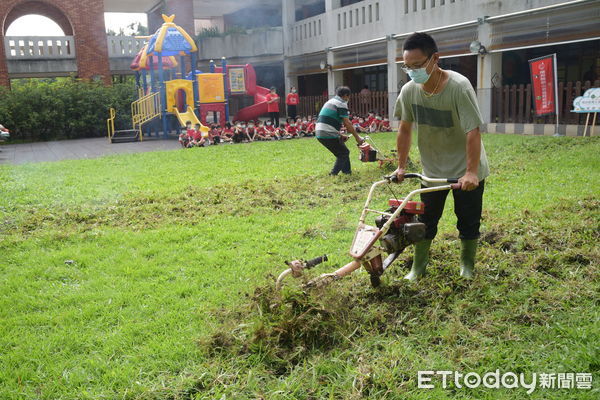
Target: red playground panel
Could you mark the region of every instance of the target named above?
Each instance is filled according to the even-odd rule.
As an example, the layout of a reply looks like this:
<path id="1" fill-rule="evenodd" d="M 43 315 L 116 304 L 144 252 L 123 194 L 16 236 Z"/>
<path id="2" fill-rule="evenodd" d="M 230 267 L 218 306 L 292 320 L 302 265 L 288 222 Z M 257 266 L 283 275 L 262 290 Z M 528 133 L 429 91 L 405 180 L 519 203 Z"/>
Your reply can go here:
<path id="1" fill-rule="evenodd" d="M 226 122 L 225 119 L 225 103 L 207 103 L 205 104 L 201 104 L 199 108 L 200 114 L 200 119 L 203 125 L 207 125 L 207 117 L 209 113 L 216 112 L 220 114 L 219 123 L 222 126 L 224 126 Z"/>

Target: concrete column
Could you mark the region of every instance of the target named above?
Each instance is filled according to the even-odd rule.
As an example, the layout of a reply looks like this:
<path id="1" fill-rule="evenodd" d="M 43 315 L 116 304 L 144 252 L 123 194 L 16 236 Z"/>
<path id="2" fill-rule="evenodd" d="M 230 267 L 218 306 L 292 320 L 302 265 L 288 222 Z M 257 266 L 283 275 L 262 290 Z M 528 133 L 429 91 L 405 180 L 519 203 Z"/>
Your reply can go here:
<path id="1" fill-rule="evenodd" d="M 294 86 L 298 89 L 298 76 L 294 74 L 289 74 L 291 73 L 287 72 L 291 70 L 290 66 L 291 64 L 289 58 L 285 58 L 284 61 L 284 65 L 285 87 L 285 92 L 286 94 L 290 92 L 292 86 Z"/>
<path id="2" fill-rule="evenodd" d="M 162 6 L 147 13 L 148 23 L 149 34 L 152 34 L 162 25 L 163 21 L 161 15 L 163 12 Z"/>
<path id="3" fill-rule="evenodd" d="M 292 31 L 295 20 L 295 6 L 294 1 L 286 0 L 282 0 L 282 16 L 283 38 L 284 64 L 285 92 L 288 93 L 291 86 L 297 86 L 297 76 L 289 74 L 291 70 L 290 66 L 291 64 L 289 59 L 285 56 L 291 52 L 293 38 Z"/>
<path id="4" fill-rule="evenodd" d="M 335 96 L 337 87 L 342 86 L 344 82 L 343 81 L 343 71 L 335 71 L 329 68 L 328 73 L 328 93 L 330 97 Z M 327 53 L 327 62 L 330 66 L 334 65 L 334 56 L 333 52 L 329 51 Z"/>
<path id="5" fill-rule="evenodd" d="M 489 53 L 478 56 L 477 85 L 477 95 L 480 111 L 483 119 L 485 123 L 491 123 L 492 91 L 494 87 L 493 78 L 497 76 L 496 82 L 501 82 L 502 64 L 502 53 Z M 478 39 L 484 47 L 489 48 L 491 44 L 491 28 L 490 24 L 484 22 L 478 26 Z"/>
<path id="6" fill-rule="evenodd" d="M 4 36 L 2 31 L 0 31 L 0 86 L 2 86 L 10 88 L 10 80 L 8 74 L 8 68 L 6 60 L 4 44 Z"/>
<path id="7" fill-rule="evenodd" d="M 325 0 L 325 10 L 326 12 L 324 20 L 325 24 L 325 33 L 327 36 L 327 42 L 329 43 L 333 42 L 337 32 L 337 25 L 334 10 L 335 8 L 339 8 L 341 3 L 340 0 Z M 335 96 L 337 87 L 344 85 L 343 84 L 343 71 L 334 71 L 330 68 L 335 65 L 334 53 L 331 51 L 327 51 L 326 58 L 327 56 L 327 63 L 330 67 L 327 73 L 328 77 L 328 93 L 329 97 Z"/>
<path id="8" fill-rule="evenodd" d="M 335 13 L 332 11 L 340 6 L 340 0 L 325 0 L 325 10 L 324 25 L 325 31 L 324 31 L 327 36 L 327 43 L 331 43 L 335 42 L 334 38 L 336 37 L 337 33 L 337 21 Z"/>
<path id="9" fill-rule="evenodd" d="M 394 108 L 397 96 L 398 96 L 398 67 L 396 62 L 397 54 L 397 40 L 390 35 L 387 41 L 387 62 L 388 84 L 388 89 L 387 87 L 388 95 L 389 116 L 390 121 L 393 121 Z"/>
<path id="10" fill-rule="evenodd" d="M 166 0 L 166 15 L 176 14 L 176 17 L 174 22 L 185 30 L 190 36 L 195 37 L 194 8 L 193 0 Z"/>
<path id="11" fill-rule="evenodd" d="M 485 123 L 490 123 L 491 122 L 492 109 L 492 89 L 494 88 L 493 79 L 496 74 L 499 78 L 501 76 L 502 68 L 502 53 L 493 53 L 484 55 L 478 57 L 478 68 L 477 91 L 477 96 L 480 110 Z M 496 81 L 500 82 L 500 78 Z"/>

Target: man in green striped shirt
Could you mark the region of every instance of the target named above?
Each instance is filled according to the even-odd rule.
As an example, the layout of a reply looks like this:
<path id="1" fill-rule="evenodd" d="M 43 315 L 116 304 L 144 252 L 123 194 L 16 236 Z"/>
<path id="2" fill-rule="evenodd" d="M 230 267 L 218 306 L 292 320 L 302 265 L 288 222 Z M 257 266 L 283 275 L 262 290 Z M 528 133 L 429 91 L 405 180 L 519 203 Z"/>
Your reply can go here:
<path id="1" fill-rule="evenodd" d="M 342 125 L 346 127 L 347 131 L 352 134 L 359 145 L 363 143 L 363 139 L 357 134 L 352 124 L 349 120 L 349 113 L 347 104 L 349 100 L 351 92 L 347 86 L 341 86 L 336 91 L 337 95 L 325 103 L 319 114 L 316 126 L 316 136 L 319 142 L 325 146 L 336 158 L 333 168 L 329 175 L 338 175 L 340 171 L 345 174 L 351 174 L 351 165 L 349 155 L 349 150 L 344 143 L 350 137 L 339 133 Z"/>

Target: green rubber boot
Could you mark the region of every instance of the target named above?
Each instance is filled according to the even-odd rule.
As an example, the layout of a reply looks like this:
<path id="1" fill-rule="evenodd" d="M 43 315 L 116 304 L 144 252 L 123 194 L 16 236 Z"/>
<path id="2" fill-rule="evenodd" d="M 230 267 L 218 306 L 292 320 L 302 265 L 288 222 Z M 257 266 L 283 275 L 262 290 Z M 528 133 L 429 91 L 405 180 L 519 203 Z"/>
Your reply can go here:
<path id="1" fill-rule="evenodd" d="M 426 266 L 427 266 L 429 258 L 429 251 L 432 241 L 433 240 L 423 240 L 415 244 L 414 249 L 414 254 L 412 266 L 411 271 L 403 278 L 413 281 L 417 280 L 420 277 L 425 275 Z"/>
<path id="2" fill-rule="evenodd" d="M 461 240 L 461 263 L 460 276 L 466 279 L 473 279 L 476 254 L 477 251 L 478 239 L 474 239 L 472 240 Z"/>

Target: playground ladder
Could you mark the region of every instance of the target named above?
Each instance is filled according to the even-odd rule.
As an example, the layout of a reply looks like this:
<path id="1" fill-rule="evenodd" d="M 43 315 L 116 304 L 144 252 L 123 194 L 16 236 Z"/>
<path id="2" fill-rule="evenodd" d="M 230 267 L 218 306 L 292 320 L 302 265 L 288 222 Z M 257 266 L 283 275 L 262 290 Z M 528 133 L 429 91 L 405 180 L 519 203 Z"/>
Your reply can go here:
<path id="1" fill-rule="evenodd" d="M 132 103 L 131 107 L 132 115 L 132 128 L 139 131 L 140 142 L 143 138 L 142 131 L 142 125 L 161 115 L 161 110 L 160 93 L 156 93 L 151 93 L 138 99 Z"/>

